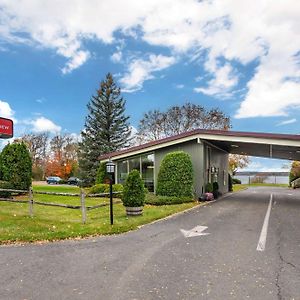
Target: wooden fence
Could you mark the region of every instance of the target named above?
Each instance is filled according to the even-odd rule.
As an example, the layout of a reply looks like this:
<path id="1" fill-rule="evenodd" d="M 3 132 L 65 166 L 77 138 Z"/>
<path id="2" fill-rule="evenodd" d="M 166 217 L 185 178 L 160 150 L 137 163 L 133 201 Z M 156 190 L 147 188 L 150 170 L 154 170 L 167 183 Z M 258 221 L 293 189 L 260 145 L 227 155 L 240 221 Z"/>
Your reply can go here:
<path id="1" fill-rule="evenodd" d="M 90 194 L 86 194 L 82 188 L 79 193 L 62 193 L 39 191 L 33 191 L 31 187 L 29 190 L 0 189 L 0 192 L 7 192 L 21 194 L 28 194 L 28 200 L 24 200 L 12 198 L 1 198 L 0 196 L 0 201 L 15 203 L 28 203 L 29 207 L 29 216 L 33 218 L 34 212 L 34 205 L 39 205 L 57 207 L 65 208 L 70 209 L 80 209 L 82 217 L 82 223 L 85 224 L 87 220 L 87 211 L 110 205 L 107 203 L 102 203 L 92 206 L 86 206 L 85 201 L 86 197 L 96 198 L 105 197 L 109 197 L 109 193 Z M 75 197 L 79 197 L 80 201 L 80 205 L 73 205 L 62 203 L 45 202 L 39 201 L 34 200 L 34 194 L 54 195 L 58 196 Z M 121 202 L 120 200 L 116 200 L 112 203 L 116 204 Z M 122 192 L 113 192 L 114 195 L 120 194 Z"/>

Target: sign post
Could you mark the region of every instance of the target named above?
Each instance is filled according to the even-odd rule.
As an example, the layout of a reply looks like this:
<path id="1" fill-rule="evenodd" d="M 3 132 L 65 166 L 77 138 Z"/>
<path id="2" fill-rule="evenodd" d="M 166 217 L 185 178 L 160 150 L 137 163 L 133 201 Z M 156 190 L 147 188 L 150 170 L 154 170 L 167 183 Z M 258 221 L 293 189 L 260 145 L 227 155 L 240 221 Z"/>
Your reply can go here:
<path id="1" fill-rule="evenodd" d="M 12 138 L 13 136 L 13 121 L 11 119 L 3 118 L 0 117 L 0 137 L 1 139 L 5 139 Z"/>

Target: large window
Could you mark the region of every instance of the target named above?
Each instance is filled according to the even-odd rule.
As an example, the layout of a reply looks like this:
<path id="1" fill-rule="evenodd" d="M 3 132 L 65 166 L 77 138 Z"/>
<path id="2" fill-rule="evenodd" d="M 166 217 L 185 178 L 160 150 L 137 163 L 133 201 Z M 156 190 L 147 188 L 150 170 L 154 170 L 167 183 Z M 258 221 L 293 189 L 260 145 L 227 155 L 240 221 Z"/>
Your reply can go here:
<path id="1" fill-rule="evenodd" d="M 125 181 L 127 177 L 128 173 L 128 161 L 126 160 L 124 161 L 122 161 L 118 162 L 117 168 L 118 176 L 118 183 L 119 183 L 123 184 Z"/>
<path id="2" fill-rule="evenodd" d="M 127 160 L 119 161 L 118 164 L 118 183 L 124 184 L 125 181 L 127 177 L 128 173 L 134 169 L 138 170 L 140 172 L 146 188 L 151 192 L 155 191 L 154 190 L 154 154 L 145 154 L 143 155 L 134 157 Z"/>
<path id="3" fill-rule="evenodd" d="M 139 171 L 140 173 L 140 157 L 136 157 L 128 160 L 129 164 L 129 172 L 130 172 L 135 169 Z"/>
<path id="4" fill-rule="evenodd" d="M 141 157 L 142 165 L 141 169 L 142 178 L 144 182 L 146 188 L 151 192 L 155 191 L 154 190 L 154 154 L 149 154 L 151 155 L 144 155 Z"/>

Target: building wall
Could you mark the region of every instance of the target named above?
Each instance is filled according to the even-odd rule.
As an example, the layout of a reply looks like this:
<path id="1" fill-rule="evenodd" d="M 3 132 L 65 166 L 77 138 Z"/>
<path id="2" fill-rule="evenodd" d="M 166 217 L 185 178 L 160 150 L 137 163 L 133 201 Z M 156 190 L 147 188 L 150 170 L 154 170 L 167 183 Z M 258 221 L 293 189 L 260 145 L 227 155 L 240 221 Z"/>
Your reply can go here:
<path id="1" fill-rule="evenodd" d="M 219 169 L 219 171 L 214 180 L 214 174 L 211 174 L 212 177 L 210 182 L 217 181 L 219 185 L 219 191 L 224 194 L 228 192 L 228 153 L 225 152 L 214 147 L 211 147 L 211 166 L 215 167 Z"/>
<path id="2" fill-rule="evenodd" d="M 155 151 L 155 165 L 154 172 L 155 176 L 154 183 L 155 189 L 157 185 L 157 179 L 160 165 L 165 155 L 171 152 L 178 151 L 183 151 L 189 154 L 191 157 L 194 173 L 194 186 L 197 197 L 202 194 L 202 188 L 204 185 L 204 170 L 203 147 L 203 143 L 197 143 L 197 138 L 195 140 L 180 144 L 160 149 Z"/>
<path id="3" fill-rule="evenodd" d="M 174 145 L 156 150 L 150 153 L 154 153 L 154 190 L 156 189 L 157 183 L 157 179 L 161 163 L 166 154 L 176 151 L 183 151 L 187 153 L 191 156 L 194 174 L 194 190 L 198 198 L 205 190 L 205 184 L 208 182 L 213 182 L 216 178 L 219 184 L 219 188 L 220 192 L 224 193 L 228 192 L 228 154 L 212 146 L 195 139 L 184 143 Z M 220 170 L 218 174 L 215 178 L 211 172 L 212 165 Z M 129 157 L 126 159 L 131 159 L 139 156 L 134 156 L 133 157 Z M 120 169 L 119 171 L 117 167 L 117 173 L 119 173 Z M 208 148 L 210 153 L 208 156 Z"/>

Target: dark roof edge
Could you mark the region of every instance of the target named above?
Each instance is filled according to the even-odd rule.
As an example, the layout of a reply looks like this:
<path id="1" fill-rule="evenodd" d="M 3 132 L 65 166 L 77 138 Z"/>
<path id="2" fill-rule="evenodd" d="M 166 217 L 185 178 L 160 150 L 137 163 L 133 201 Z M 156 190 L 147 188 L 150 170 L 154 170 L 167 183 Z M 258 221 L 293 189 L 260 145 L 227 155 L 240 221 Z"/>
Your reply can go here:
<path id="1" fill-rule="evenodd" d="M 234 131 L 224 130 L 211 130 L 198 129 L 179 134 L 174 136 L 168 137 L 158 140 L 153 141 L 140 145 L 132 147 L 127 148 L 122 150 L 101 155 L 98 159 L 103 160 L 115 157 L 121 155 L 149 148 L 153 146 L 160 145 L 168 142 L 175 141 L 182 138 L 189 137 L 195 135 L 201 134 L 205 134 L 209 135 L 210 134 L 224 136 L 247 137 L 257 138 L 278 139 L 300 141 L 300 135 L 282 134 L 269 133 L 249 132 Z"/>

